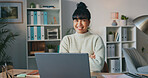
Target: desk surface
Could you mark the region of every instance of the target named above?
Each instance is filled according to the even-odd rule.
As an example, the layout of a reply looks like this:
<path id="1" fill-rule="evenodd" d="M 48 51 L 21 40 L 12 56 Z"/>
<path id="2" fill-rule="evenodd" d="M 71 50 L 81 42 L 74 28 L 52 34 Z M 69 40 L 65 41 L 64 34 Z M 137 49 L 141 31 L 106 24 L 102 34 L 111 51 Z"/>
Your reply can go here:
<path id="1" fill-rule="evenodd" d="M 122 75 L 122 73 L 103 73 L 91 72 L 91 76 L 96 76 L 98 78 L 105 78 L 101 75 Z M 21 74 L 27 74 L 33 71 L 34 70 L 21 69 L 13 69 L 13 73 L 14 75 Z M 29 76 L 31 77 L 28 76 L 27 78 L 40 78 L 36 76 L 33 77 Z M 0 77 L 2 77 L 2 73 L 0 73 Z M 147 77 L 148 75 L 148 74 L 146 75 Z"/>

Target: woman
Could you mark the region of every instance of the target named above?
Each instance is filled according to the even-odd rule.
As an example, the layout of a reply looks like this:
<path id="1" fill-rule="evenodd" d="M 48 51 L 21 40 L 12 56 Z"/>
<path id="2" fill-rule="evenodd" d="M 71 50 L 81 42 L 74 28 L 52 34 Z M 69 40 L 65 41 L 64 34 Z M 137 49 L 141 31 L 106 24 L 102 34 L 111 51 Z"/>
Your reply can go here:
<path id="1" fill-rule="evenodd" d="M 93 71 L 101 71 L 104 65 L 105 53 L 105 49 L 103 41 L 100 36 L 96 35 L 93 34 L 88 31 L 89 23 L 90 25 L 90 20 L 91 16 L 89 10 L 88 10 L 86 5 L 82 2 L 81 1 L 78 5 L 77 3 L 77 8 L 73 14 L 72 16 L 73 20 L 73 26 L 76 31 L 76 33 L 74 34 L 65 36 L 62 41 L 60 45 L 60 52 L 63 53 L 87 53 L 89 54 L 90 70 Z"/>

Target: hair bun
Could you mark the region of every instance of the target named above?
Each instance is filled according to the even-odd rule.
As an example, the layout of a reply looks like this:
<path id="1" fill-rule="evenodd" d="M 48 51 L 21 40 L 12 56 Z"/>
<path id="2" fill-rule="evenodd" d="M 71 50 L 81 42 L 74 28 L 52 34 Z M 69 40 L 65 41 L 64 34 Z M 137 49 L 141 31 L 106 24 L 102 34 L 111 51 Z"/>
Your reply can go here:
<path id="1" fill-rule="evenodd" d="M 86 3 L 81 2 L 77 4 L 77 9 L 86 9 L 88 7 L 84 4 Z"/>

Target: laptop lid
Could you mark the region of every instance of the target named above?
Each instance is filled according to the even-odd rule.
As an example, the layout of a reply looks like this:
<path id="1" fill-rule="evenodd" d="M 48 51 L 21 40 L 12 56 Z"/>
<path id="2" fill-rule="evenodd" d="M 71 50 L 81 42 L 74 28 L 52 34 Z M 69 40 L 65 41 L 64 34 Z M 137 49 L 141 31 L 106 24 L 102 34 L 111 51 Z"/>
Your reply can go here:
<path id="1" fill-rule="evenodd" d="M 41 78 L 90 78 L 90 74 L 89 59 L 88 54 L 84 53 L 36 53 L 35 55 L 38 68 L 39 72 Z"/>

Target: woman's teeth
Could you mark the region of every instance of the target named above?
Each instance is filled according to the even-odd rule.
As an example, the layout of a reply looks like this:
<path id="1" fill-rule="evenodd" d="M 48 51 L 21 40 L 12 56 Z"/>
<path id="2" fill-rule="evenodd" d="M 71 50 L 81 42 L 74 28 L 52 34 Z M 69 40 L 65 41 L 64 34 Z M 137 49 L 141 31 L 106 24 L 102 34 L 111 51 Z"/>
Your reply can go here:
<path id="1" fill-rule="evenodd" d="M 78 27 L 78 29 L 82 29 L 82 27 Z"/>

